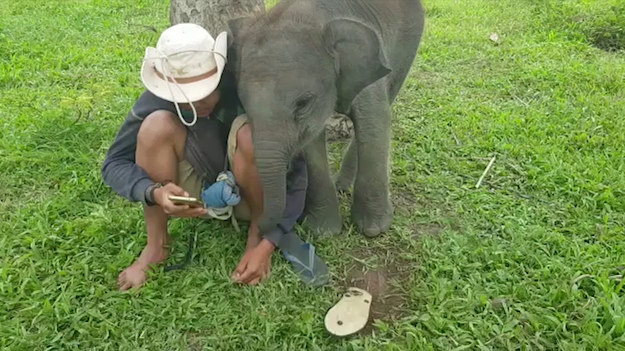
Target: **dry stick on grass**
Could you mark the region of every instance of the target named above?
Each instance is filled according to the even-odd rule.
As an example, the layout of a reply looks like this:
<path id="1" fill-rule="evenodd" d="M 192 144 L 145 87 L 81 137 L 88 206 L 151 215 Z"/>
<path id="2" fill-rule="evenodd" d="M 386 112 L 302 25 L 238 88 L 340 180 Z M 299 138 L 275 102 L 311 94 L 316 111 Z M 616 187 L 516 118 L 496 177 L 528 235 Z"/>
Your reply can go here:
<path id="1" fill-rule="evenodd" d="M 524 194 L 516 190 L 509 188 L 499 186 L 492 184 L 487 181 L 483 181 L 482 185 L 486 185 L 493 189 L 506 191 L 511 193 L 520 198 L 528 200 L 536 200 L 545 204 L 551 205 L 555 205 L 552 202 L 538 198 L 534 196 Z M 459 174 L 458 176 L 465 180 L 469 180 L 474 178 L 467 176 Z"/>
<path id="2" fill-rule="evenodd" d="M 496 156 L 493 156 L 485 170 L 479 179 L 476 185 L 476 189 L 480 187 L 484 179 L 484 178 L 490 170 L 495 162 Z"/>
<path id="3" fill-rule="evenodd" d="M 489 182 L 484 180 L 487 172 L 490 172 L 488 167 L 480 179 L 481 183 L 479 181 L 475 188 L 479 186 L 484 185 L 494 189 L 506 191 L 512 193 L 516 196 L 523 199 L 531 200 L 535 200 L 549 205 L 553 205 L 553 203 L 549 201 L 538 198 L 534 196 L 524 194 L 518 191 L 511 188 L 508 188 L 489 183 Z M 489 160 L 489 157 L 469 156 L 462 157 L 457 157 L 457 159 L 464 159 L 482 161 Z M 521 169 L 508 162 L 507 164 L 512 167 L 515 171 L 521 175 L 525 174 Z M 475 178 L 460 174 L 458 176 L 467 181 Z M 492 167 L 492 163 L 489 162 L 489 167 Z M 491 160 L 491 162 L 496 158 L 494 156 Z M 428 174 L 432 174 L 430 171 Z"/>

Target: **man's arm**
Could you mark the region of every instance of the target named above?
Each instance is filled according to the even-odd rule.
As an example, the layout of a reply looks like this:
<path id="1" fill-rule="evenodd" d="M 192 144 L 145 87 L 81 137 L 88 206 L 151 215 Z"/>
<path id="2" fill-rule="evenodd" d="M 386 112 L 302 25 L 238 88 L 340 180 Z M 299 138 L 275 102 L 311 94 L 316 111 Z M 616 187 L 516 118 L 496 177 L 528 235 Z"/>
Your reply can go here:
<path id="1" fill-rule="evenodd" d="M 246 251 L 241 261 L 233 273 L 233 280 L 243 283 L 254 285 L 265 279 L 265 273 L 268 273 L 272 254 L 284 235 L 292 231 L 297 221 L 301 215 L 304 209 L 308 176 L 305 161 L 301 155 L 292 161 L 291 168 L 287 174 L 287 192 L 285 209 L 282 220 L 272 231 L 262 234 L 263 240 L 254 249 Z"/>
<path id="2" fill-rule="evenodd" d="M 112 188 L 116 192 L 130 201 L 146 203 L 146 190 L 153 182 L 145 170 L 135 163 L 135 159 L 137 136 L 143 120 L 132 109 L 117 134 L 113 143 L 109 149 L 101 169 L 101 174 L 104 182 Z"/>

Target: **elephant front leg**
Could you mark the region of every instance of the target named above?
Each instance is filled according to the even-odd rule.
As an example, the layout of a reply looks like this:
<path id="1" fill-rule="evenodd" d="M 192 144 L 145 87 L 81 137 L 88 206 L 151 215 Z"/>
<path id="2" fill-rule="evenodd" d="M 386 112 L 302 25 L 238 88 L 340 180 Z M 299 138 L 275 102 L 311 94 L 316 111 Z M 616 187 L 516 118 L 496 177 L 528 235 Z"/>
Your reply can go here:
<path id="1" fill-rule="evenodd" d="M 358 146 L 355 138 L 352 138 L 346 151 L 342 162 L 340 170 L 336 178 L 335 184 L 338 191 L 344 193 L 348 193 L 354 182 L 358 169 L 357 148 Z"/>
<path id="2" fill-rule="evenodd" d="M 393 218 L 393 209 L 390 199 L 389 184 L 390 131 L 391 111 L 389 105 L 381 100 L 376 103 L 374 99 L 353 109 L 353 118 L 355 126 L 355 135 L 357 146 L 358 170 L 355 181 L 351 211 L 352 220 L 362 233 L 369 237 L 374 237 L 389 229 Z"/>
<path id="3" fill-rule="evenodd" d="M 306 224 L 313 228 L 317 232 L 323 234 L 339 234 L 342 229 L 342 219 L 340 214 L 338 196 L 337 198 L 336 190 L 331 178 L 328 164 L 325 133 L 324 131 L 312 142 L 304 149 L 304 153 L 308 168 L 308 186 L 306 198 Z"/>

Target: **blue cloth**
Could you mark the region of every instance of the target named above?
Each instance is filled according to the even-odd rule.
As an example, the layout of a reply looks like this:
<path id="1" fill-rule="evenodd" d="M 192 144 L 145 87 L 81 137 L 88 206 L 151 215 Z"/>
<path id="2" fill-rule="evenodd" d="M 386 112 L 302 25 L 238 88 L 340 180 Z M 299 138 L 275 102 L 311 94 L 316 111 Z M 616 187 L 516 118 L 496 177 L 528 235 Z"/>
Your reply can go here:
<path id="1" fill-rule="evenodd" d="M 241 200 L 234 176 L 231 171 L 225 171 L 220 173 L 216 182 L 205 188 L 201 195 L 206 207 L 219 208 L 223 208 L 229 206 L 236 206 Z"/>

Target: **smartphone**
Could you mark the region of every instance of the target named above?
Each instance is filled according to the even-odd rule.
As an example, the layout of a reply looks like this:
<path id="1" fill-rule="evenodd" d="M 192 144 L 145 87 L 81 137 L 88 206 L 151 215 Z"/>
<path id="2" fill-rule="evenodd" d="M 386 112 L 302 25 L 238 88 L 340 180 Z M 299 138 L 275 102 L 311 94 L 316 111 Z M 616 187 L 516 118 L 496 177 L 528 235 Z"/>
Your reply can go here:
<path id="1" fill-rule="evenodd" d="M 188 205 L 192 207 L 204 207 L 204 203 L 201 201 L 193 197 L 187 197 L 170 195 L 168 199 L 177 205 Z"/>

